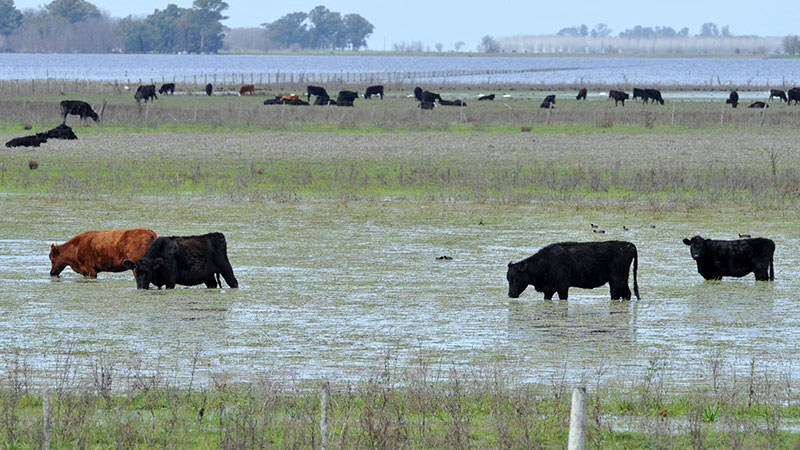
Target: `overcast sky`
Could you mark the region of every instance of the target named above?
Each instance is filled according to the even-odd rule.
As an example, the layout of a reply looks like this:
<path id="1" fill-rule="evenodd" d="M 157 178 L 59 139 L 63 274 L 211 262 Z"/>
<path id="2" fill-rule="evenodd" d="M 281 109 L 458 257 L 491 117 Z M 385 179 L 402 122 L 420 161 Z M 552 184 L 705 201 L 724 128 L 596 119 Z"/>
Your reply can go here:
<path id="1" fill-rule="evenodd" d="M 585 24 L 591 29 L 598 23 L 606 23 L 613 31 L 613 35 L 636 25 L 651 26 L 689 27 L 691 34 L 697 34 L 704 22 L 715 22 L 719 28 L 728 24 L 732 33 L 768 36 L 799 34 L 800 0 L 663 0 L 657 1 L 603 0 L 558 0 L 545 2 L 534 0 L 447 1 L 411 0 L 386 2 L 377 0 L 285 0 L 281 1 L 247 0 L 228 0 L 229 8 L 225 13 L 230 18 L 222 23 L 229 27 L 259 27 L 262 23 L 271 22 L 290 12 L 307 12 L 319 4 L 341 14 L 358 13 L 375 26 L 374 34 L 367 40 L 371 50 L 391 50 L 394 43 L 418 41 L 431 48 L 437 43 L 443 44 L 445 50 L 450 50 L 456 42 L 464 41 L 463 50 L 475 50 L 482 37 L 488 35 L 498 38 L 530 34 L 555 34 L 561 28 Z M 192 0 L 143 0 L 131 1 L 109 0 L 88 0 L 114 17 L 145 16 L 172 3 L 182 7 L 191 7 Z M 15 0 L 18 9 L 37 8 L 50 2 L 38 0 Z"/>

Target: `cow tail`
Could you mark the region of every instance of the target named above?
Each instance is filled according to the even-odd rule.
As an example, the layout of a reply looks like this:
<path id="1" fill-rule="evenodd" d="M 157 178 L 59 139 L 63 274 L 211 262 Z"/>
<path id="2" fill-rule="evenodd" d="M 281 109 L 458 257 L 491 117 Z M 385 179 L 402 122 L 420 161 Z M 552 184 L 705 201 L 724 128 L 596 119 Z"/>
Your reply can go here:
<path id="1" fill-rule="evenodd" d="M 638 301 L 640 299 L 640 295 L 639 292 L 637 279 L 638 263 L 638 253 L 636 248 L 634 244 L 634 260 L 633 271 L 634 285 L 633 283 L 634 289 L 634 293 L 636 296 Z"/>
<path id="2" fill-rule="evenodd" d="M 774 274 L 773 259 L 770 259 L 770 264 L 769 279 L 770 281 L 774 281 Z"/>
<path id="3" fill-rule="evenodd" d="M 220 279 L 220 274 L 218 273 L 216 273 L 216 280 L 219 288 L 222 288 L 222 285 Z"/>

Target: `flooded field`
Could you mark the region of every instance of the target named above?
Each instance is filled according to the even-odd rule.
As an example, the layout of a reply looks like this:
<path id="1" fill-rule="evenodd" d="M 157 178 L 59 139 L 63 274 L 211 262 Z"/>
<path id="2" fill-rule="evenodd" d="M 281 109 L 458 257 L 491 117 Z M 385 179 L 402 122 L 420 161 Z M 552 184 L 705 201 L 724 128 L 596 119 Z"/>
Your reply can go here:
<path id="1" fill-rule="evenodd" d="M 602 369 L 604 378 L 625 380 L 663 363 L 677 384 L 692 384 L 708 376 L 712 359 L 728 371 L 747 370 L 751 361 L 794 380 L 800 379 L 800 349 L 794 339 L 800 332 L 800 232 L 794 212 L 707 208 L 697 211 L 650 212 L 634 207 L 566 210 L 565 205 L 495 205 L 468 203 L 302 201 L 293 203 L 252 203 L 225 198 L 193 200 L 178 196 L 120 200 L 67 200 L 46 196 L 4 194 L 0 200 L 0 262 L 5 272 L 0 281 L 0 347 L 5 366 L 23 360 L 36 375 L 52 371 L 69 361 L 82 366 L 113 359 L 118 369 L 164 371 L 184 383 L 221 377 L 246 382 L 265 370 L 302 379 L 358 380 L 389 357 L 406 366 L 423 360 L 469 369 L 496 365 L 511 368 L 525 380 L 544 383 L 560 375 L 576 380 Z M 229 257 L 241 287 L 237 289 L 180 288 L 170 291 L 137 291 L 131 273 L 101 273 L 97 280 L 84 279 L 67 268 L 60 279 L 49 277 L 48 248 L 88 229 L 150 227 L 160 235 L 181 235 L 220 231 L 227 236 Z M 591 290 L 571 289 L 569 301 L 546 301 L 530 287 L 517 301 L 507 298 L 506 263 L 526 257 L 550 242 L 625 239 L 638 245 L 641 301 L 611 302 L 607 287 Z M 682 238 L 700 234 L 708 238 L 735 239 L 738 232 L 772 238 L 776 244 L 774 283 L 755 282 L 752 276 L 707 283 L 698 274 Z M 599 224 L 607 233 L 593 234 L 589 223 Z M 452 261 L 436 260 L 441 254 L 453 257 Z"/>

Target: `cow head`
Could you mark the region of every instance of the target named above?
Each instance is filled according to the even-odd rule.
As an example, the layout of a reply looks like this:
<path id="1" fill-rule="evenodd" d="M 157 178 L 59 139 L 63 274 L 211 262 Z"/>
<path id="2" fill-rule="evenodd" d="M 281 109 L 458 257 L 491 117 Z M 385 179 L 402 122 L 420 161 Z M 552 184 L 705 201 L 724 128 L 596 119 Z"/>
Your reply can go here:
<path id="1" fill-rule="evenodd" d="M 688 246 L 690 246 L 691 255 L 694 260 L 698 260 L 704 257 L 705 249 L 705 239 L 699 236 L 695 236 L 691 239 L 683 239 L 683 243 Z"/>
<path id="2" fill-rule="evenodd" d="M 51 244 L 51 249 L 49 255 L 51 262 L 51 268 L 50 275 L 53 276 L 58 277 L 68 264 L 65 262 L 65 258 L 61 256 L 58 248 L 55 244 Z"/>
<path id="3" fill-rule="evenodd" d="M 522 262 L 518 263 L 509 262 L 508 266 L 507 277 L 509 287 L 508 296 L 511 298 L 518 298 L 530 283 L 529 275 L 525 271 Z"/>
<path id="4" fill-rule="evenodd" d="M 123 266 L 134 271 L 136 281 L 137 285 L 137 289 L 148 289 L 152 281 L 157 270 L 164 266 L 164 258 L 156 258 L 152 259 L 148 257 L 143 257 L 134 262 L 127 259 L 123 261 Z"/>

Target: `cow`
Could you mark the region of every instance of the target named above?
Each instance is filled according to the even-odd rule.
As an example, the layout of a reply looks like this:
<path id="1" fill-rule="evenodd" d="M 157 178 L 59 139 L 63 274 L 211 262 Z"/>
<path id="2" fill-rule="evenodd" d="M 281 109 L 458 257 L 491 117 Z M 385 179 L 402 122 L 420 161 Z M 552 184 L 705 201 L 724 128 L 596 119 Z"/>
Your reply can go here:
<path id="1" fill-rule="evenodd" d="M 323 87 L 318 86 L 308 85 L 306 94 L 307 96 L 307 101 L 311 102 L 310 101 L 310 96 L 313 95 L 326 98 L 330 97 L 327 92 Z"/>
<path id="2" fill-rule="evenodd" d="M 127 259 L 123 261 L 124 266 L 135 271 L 137 289 L 148 289 L 151 283 L 158 288 L 174 289 L 177 284 L 188 286 L 203 284 L 208 288 L 222 287 L 219 277 L 220 273 L 230 288 L 238 288 L 238 284 L 227 256 L 227 246 L 225 236 L 218 232 L 197 236 L 173 237 L 160 237 L 153 241 L 142 257 L 135 261 Z"/>
<path id="3" fill-rule="evenodd" d="M 425 102 L 430 102 L 432 103 L 438 100 L 442 100 L 442 98 L 440 94 L 429 91 L 428 92 L 427 90 L 422 92 L 422 101 Z"/>
<path id="4" fill-rule="evenodd" d="M 271 98 L 264 100 L 263 104 L 266 105 L 271 105 L 282 104 L 281 96 L 276 96 L 273 98 Z"/>
<path id="5" fill-rule="evenodd" d="M 373 96 L 378 95 L 382 100 L 384 97 L 384 86 L 382 85 L 374 85 L 376 86 L 371 86 L 367 87 L 366 92 L 365 90 L 364 97 L 365 99 L 369 99 Z"/>
<path id="6" fill-rule="evenodd" d="M 800 88 L 796 87 L 791 88 L 787 93 L 787 104 L 791 104 L 791 101 L 794 100 L 796 105 L 800 102 Z"/>
<path id="7" fill-rule="evenodd" d="M 770 100 L 774 97 L 780 98 L 783 101 L 789 102 L 788 101 L 786 94 L 784 90 L 776 89 L 770 89 L 770 95 L 768 101 L 772 101 Z"/>
<path id="8" fill-rule="evenodd" d="M 487 95 L 479 95 L 478 98 L 479 101 L 485 101 L 483 100 L 490 101 L 491 101 L 495 99 L 495 94 L 491 94 Z"/>
<path id="9" fill-rule="evenodd" d="M 354 100 L 358 98 L 358 93 L 354 91 L 345 90 L 341 90 L 338 94 L 335 105 L 340 106 L 350 106 L 350 107 L 354 106 Z"/>
<path id="10" fill-rule="evenodd" d="M 729 97 L 726 101 L 726 104 L 731 104 L 733 109 L 737 107 L 739 98 L 738 93 L 734 90 L 732 90 L 729 95 Z"/>
<path id="11" fill-rule="evenodd" d="M 557 243 L 546 246 L 533 255 L 519 262 L 508 264 L 507 279 L 509 286 L 508 297 L 518 298 L 528 285 L 533 285 L 535 290 L 544 293 L 545 300 L 550 300 L 556 292 L 561 300 L 567 300 L 569 287 L 591 289 L 609 283 L 611 299 L 631 300 L 631 292 L 628 286 L 628 281 L 631 262 L 633 262 L 634 293 L 639 300 L 637 276 L 638 256 L 636 246 L 632 243 L 624 241 L 607 241 L 582 243 L 572 242 Z"/>
<path id="12" fill-rule="evenodd" d="M 84 101 L 74 100 L 64 100 L 60 102 L 60 106 L 62 117 L 62 124 L 65 124 L 67 115 L 76 115 L 80 116 L 82 122 L 85 122 L 87 117 L 92 118 L 95 122 L 99 123 L 99 118 L 90 105 Z"/>
<path id="13" fill-rule="evenodd" d="M 644 103 L 647 103 L 648 99 L 652 103 L 659 102 L 662 106 L 664 103 L 660 90 L 656 89 L 645 89 L 644 92 L 645 92 Z"/>
<path id="14" fill-rule="evenodd" d="M 540 105 L 540 108 L 549 109 L 555 107 L 553 106 L 556 102 L 556 95 L 554 94 L 550 94 L 552 95 L 547 95 L 543 101 Z"/>
<path id="15" fill-rule="evenodd" d="M 61 124 L 56 127 L 45 132 L 45 136 L 49 139 L 53 139 L 74 140 L 78 139 L 71 127 L 64 124 Z"/>
<path id="16" fill-rule="evenodd" d="M 161 85 L 162 86 L 158 89 L 158 93 L 164 95 L 168 94 L 170 95 L 174 95 L 175 85 L 174 83 L 165 83 Z"/>
<path id="17" fill-rule="evenodd" d="M 212 96 L 213 90 L 213 85 L 210 83 L 208 83 L 205 87 L 205 91 L 207 95 L 208 96 Z"/>
<path id="18" fill-rule="evenodd" d="M 330 97 L 317 96 L 313 104 L 322 106 L 327 105 L 336 105 L 336 101 L 332 99 L 328 98 Z"/>
<path id="19" fill-rule="evenodd" d="M 463 107 L 467 106 L 466 102 L 461 101 L 463 100 L 457 99 L 452 101 L 441 99 L 440 99 L 438 103 L 442 106 L 456 106 Z"/>
<path id="20" fill-rule="evenodd" d="M 645 93 L 645 89 L 635 88 L 633 88 L 633 91 L 632 100 L 639 98 L 643 100 L 645 103 L 647 98 Z"/>
<path id="21" fill-rule="evenodd" d="M 146 103 L 150 100 L 157 99 L 156 90 L 155 85 L 140 85 L 137 89 L 135 96 L 135 100 L 138 102 L 142 100 Z"/>
<path id="22" fill-rule="evenodd" d="M 422 101 L 419 103 L 419 107 L 424 110 L 433 110 L 436 104 L 432 101 Z"/>
<path id="23" fill-rule="evenodd" d="M 309 103 L 299 98 L 292 98 L 288 99 L 284 99 L 280 102 L 285 105 L 304 106 L 310 105 L 309 104 Z"/>
<path id="24" fill-rule="evenodd" d="M 242 85 L 241 85 L 238 91 L 238 95 L 240 96 L 244 95 L 248 93 L 251 95 L 255 95 L 255 86 L 252 84 L 244 84 Z"/>
<path id="25" fill-rule="evenodd" d="M 10 148 L 22 146 L 27 147 L 39 147 L 43 143 L 47 142 L 47 137 L 45 133 L 37 133 L 37 134 L 15 138 L 12 139 L 5 143 L 5 146 Z"/>
<path id="26" fill-rule="evenodd" d="M 79 234 L 61 245 L 51 244 L 49 257 L 51 261 L 51 268 L 50 275 L 56 277 L 68 266 L 76 273 L 92 278 L 96 278 L 99 272 L 122 272 L 129 269 L 123 261 L 136 261 L 144 255 L 151 244 L 158 237 L 152 229 L 137 228 L 137 229 L 124 229 L 93 231 L 89 231 Z"/>
<path id="27" fill-rule="evenodd" d="M 766 103 L 761 101 L 755 101 L 749 105 L 748 108 L 759 108 L 764 109 L 762 108 L 767 108 L 770 106 Z"/>
<path id="28" fill-rule="evenodd" d="M 587 89 L 585 88 L 581 88 L 578 93 L 576 97 L 577 100 L 586 100 L 587 94 Z"/>
<path id="29" fill-rule="evenodd" d="M 615 108 L 618 104 L 618 102 L 622 102 L 622 106 L 624 107 L 624 104 L 625 100 L 629 98 L 629 94 L 626 93 L 621 91 L 615 90 L 610 90 L 609 93 L 609 98 L 613 98 L 615 101 Z"/>
<path id="30" fill-rule="evenodd" d="M 733 241 L 704 239 L 700 236 L 695 236 L 690 239 L 683 239 L 683 243 L 690 247 L 690 254 L 697 264 L 698 273 L 706 280 L 721 280 L 723 276 L 742 277 L 753 272 L 757 281 L 774 281 L 773 257 L 775 248 L 774 242 L 766 238 L 757 238 L 741 239 Z"/>
<path id="31" fill-rule="evenodd" d="M 422 102 L 423 100 L 422 96 L 423 94 L 423 89 L 420 87 L 415 87 L 413 91 L 414 95 L 414 96 L 417 100 L 418 101 Z"/>

